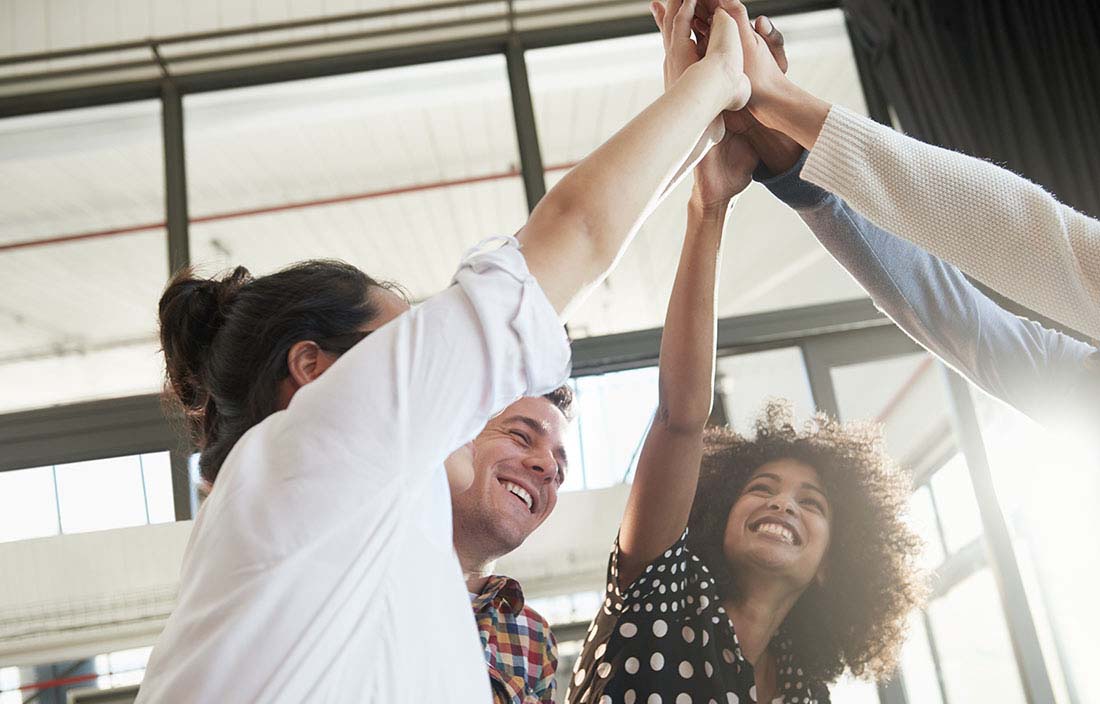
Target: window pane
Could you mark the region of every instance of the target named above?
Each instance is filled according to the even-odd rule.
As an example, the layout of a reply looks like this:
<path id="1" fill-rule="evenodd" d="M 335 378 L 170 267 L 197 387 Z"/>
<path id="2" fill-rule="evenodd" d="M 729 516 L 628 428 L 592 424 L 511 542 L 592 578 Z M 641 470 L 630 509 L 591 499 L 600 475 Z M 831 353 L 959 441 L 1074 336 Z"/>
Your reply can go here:
<path id="1" fill-rule="evenodd" d="M 57 505 L 51 466 L 29 469 L 0 472 L 0 542 L 13 541 L 58 534 Z"/>
<path id="2" fill-rule="evenodd" d="M 1094 597 L 1095 585 L 1100 582 L 1100 550 L 1082 547 L 1090 544 L 1066 536 L 1094 536 L 1100 534 L 1100 515 L 1095 508 L 1100 502 L 1100 458 L 1085 443 L 1092 439 L 1083 434 L 1051 433 L 1015 410 L 977 390 L 973 395 L 999 499 L 1013 536 L 1024 583 L 1057 696 L 1069 683 L 1077 701 L 1100 701 L 1100 681 L 1090 676 L 1093 666 L 1100 658 L 1100 640 L 1095 636 L 1100 622 L 1100 605 Z"/>
<path id="3" fill-rule="evenodd" d="M 242 263 L 256 273 L 266 273 L 294 261 L 322 257 L 340 257 L 378 278 L 398 281 L 419 299 L 447 286 L 463 252 L 486 236 L 513 234 L 527 219 L 505 63 L 501 55 L 189 96 L 185 99 L 192 250 L 196 262 L 211 271 Z"/>
<path id="4" fill-rule="evenodd" d="M 527 51 L 525 55 L 548 186 L 663 93 L 661 36 L 656 32 L 646 35 Z M 866 296 L 862 290 L 822 249 L 796 214 L 756 184 L 740 196 L 729 226 L 731 232 L 722 267 L 718 308 L 722 317 Z M 617 268 L 569 322 L 575 338 L 661 326 L 686 223 L 685 209 L 691 186 L 688 177 L 647 222 Z M 782 17 L 778 24 L 784 33 L 792 78 L 816 94 L 864 113 L 865 107 L 841 12 L 837 10 Z"/>
<path id="5" fill-rule="evenodd" d="M 0 120 L 0 183 L 4 183 L 0 207 L 0 285 L 3 296 L 0 321 L 5 333 L 0 340 L 0 412 L 82 400 L 157 391 L 163 374 L 155 340 L 156 304 L 167 275 L 160 112 L 158 100 L 131 103 Z"/>
<path id="6" fill-rule="evenodd" d="M 979 537 L 983 531 L 981 520 L 965 461 L 961 454 L 956 454 L 931 478 L 931 484 L 942 525 L 948 550 L 953 553 Z"/>
<path id="7" fill-rule="evenodd" d="M 933 569 L 939 566 L 945 559 L 944 551 L 936 521 L 935 507 L 933 505 L 931 491 L 926 484 L 914 492 L 910 500 L 908 520 L 911 527 L 924 540 L 924 548 L 921 554 L 920 566 L 925 569 Z"/>
<path id="8" fill-rule="evenodd" d="M 935 664 L 922 613 L 917 612 L 910 615 L 908 637 L 902 651 L 901 664 L 905 689 L 910 702 L 914 704 L 943 704 Z"/>
<path id="9" fill-rule="evenodd" d="M 170 459 L 170 454 L 166 452 L 144 454 L 140 456 L 148 513 L 150 523 L 174 522 L 175 518 Z"/>
<path id="10" fill-rule="evenodd" d="M 944 441 L 952 437 L 948 400 L 940 374 L 931 356 L 924 352 L 897 356 L 887 359 L 835 367 L 831 371 L 840 415 L 843 420 L 869 420 L 883 424 L 886 443 L 889 452 L 902 466 L 913 470 L 924 465 L 931 459 L 930 454 L 938 450 Z"/>
<path id="11" fill-rule="evenodd" d="M 991 572 L 985 568 L 965 580 L 945 596 L 931 604 L 929 609 L 938 648 L 949 700 L 953 702 L 1002 702 L 1006 704 L 1025 701 L 999 599 Z"/>
<path id="12" fill-rule="evenodd" d="M 146 524 L 145 500 L 143 493 L 140 463 L 137 455 L 60 465 L 56 467 L 62 529 L 63 533 L 75 533 Z"/>
<path id="13" fill-rule="evenodd" d="M 801 351 L 793 347 L 755 353 L 743 354 L 722 357 L 717 360 L 716 370 L 717 384 L 724 401 L 728 424 L 740 432 L 751 433 L 755 421 L 768 399 L 784 399 L 790 401 L 796 418 L 800 420 L 809 418 L 813 413 L 814 406 Z"/>
<path id="14" fill-rule="evenodd" d="M 585 488 L 591 489 L 620 484 L 634 467 L 641 444 L 657 404 L 657 367 L 638 369 L 576 379 L 578 418 L 586 484 Z"/>

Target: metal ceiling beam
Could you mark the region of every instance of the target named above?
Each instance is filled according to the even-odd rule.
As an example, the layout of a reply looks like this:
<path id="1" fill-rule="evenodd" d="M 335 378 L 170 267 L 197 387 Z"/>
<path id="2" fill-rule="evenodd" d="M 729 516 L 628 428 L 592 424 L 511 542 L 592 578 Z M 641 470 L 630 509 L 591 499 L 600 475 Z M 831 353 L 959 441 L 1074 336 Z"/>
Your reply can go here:
<path id="1" fill-rule="evenodd" d="M 526 49 L 539 48 L 643 34 L 657 31 L 648 13 L 625 17 L 501 33 L 492 33 L 471 38 L 355 52 L 335 53 L 313 57 L 268 62 L 202 72 L 173 73 L 180 95 L 350 73 L 493 54 L 506 54 L 509 43 L 514 37 Z M 0 117 L 5 117 L 118 103 L 160 97 L 161 83 L 155 78 L 12 95 L 0 98 Z M 835 8 L 839 6 L 838 0 L 756 0 L 748 5 L 750 13 L 775 16 Z M 113 45 L 106 49 L 119 50 L 158 46 L 171 42 L 196 41 L 208 38 L 204 33 Z M 23 56 L 20 60 L 75 57 L 106 51 L 102 46 L 79 51 L 70 50 Z M 556 7 L 515 13 L 514 19 L 549 16 L 562 10 Z M 472 18 L 471 24 L 486 22 L 485 18 Z M 167 56 L 164 61 L 171 67 L 174 58 Z M 407 28 L 398 28 L 392 34 L 407 32 Z M 149 66 L 156 66 L 155 57 L 151 57 Z M 430 6 L 418 6 L 422 9 L 434 9 Z"/>
<path id="2" fill-rule="evenodd" d="M 509 41 L 506 52 L 507 71 L 522 174 L 528 208 L 529 212 L 533 210 L 546 191 L 542 158 L 538 138 L 538 134 L 524 53 L 524 47 L 514 35 Z"/>

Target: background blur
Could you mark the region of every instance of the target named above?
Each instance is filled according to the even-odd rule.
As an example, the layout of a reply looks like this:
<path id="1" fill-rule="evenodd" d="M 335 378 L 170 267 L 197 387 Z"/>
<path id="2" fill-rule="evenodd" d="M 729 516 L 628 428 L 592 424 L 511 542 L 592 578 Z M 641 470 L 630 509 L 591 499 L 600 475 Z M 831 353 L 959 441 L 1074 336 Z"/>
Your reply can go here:
<path id="1" fill-rule="evenodd" d="M 419 300 L 445 287 L 462 252 L 485 236 L 515 233 L 544 191 L 661 92 L 661 42 L 642 0 L 461 0 L 400 5 L 383 0 L 200 0 L 1 0 L 0 10 L 0 567 L 0 704 L 132 701 L 152 644 L 173 606 L 179 562 L 196 506 L 194 458 L 158 405 L 163 369 L 155 334 L 155 304 L 170 272 L 190 263 L 209 275 L 241 263 L 259 275 L 304 258 L 337 257 L 404 286 Z M 890 450 L 913 475 L 911 521 L 927 542 L 923 562 L 935 575 L 934 599 L 912 622 L 902 667 L 887 685 L 845 680 L 833 690 L 836 703 L 1100 702 L 1100 686 L 1087 672 L 1100 657 L 1095 585 L 1100 578 L 1100 554 L 1095 545 L 1100 477 L 1078 449 L 978 391 L 922 351 L 883 317 L 792 212 L 755 184 L 742 195 L 732 216 L 721 276 L 718 380 L 714 420 L 747 431 L 766 398 L 787 397 L 802 419 L 815 410 L 884 424 Z M 619 267 L 570 323 L 579 411 L 570 439 L 574 465 L 554 516 L 497 569 L 520 580 L 531 603 L 553 622 L 560 643 L 562 686 L 600 599 L 606 564 L 642 438 L 655 407 L 658 336 L 685 226 L 686 182 L 651 217 Z M 905 14 L 920 2 L 899 2 L 886 20 L 862 1 L 755 0 L 749 12 L 773 15 L 786 36 L 793 80 L 829 100 L 955 148 L 1005 161 L 1030 174 L 1012 139 L 967 142 L 986 121 L 960 102 L 951 131 L 926 120 L 903 54 L 874 29 L 896 19 L 913 37 L 932 30 Z M 1090 135 L 1068 129 L 1029 134 L 1062 145 Z M 1031 46 L 1003 72 L 1025 71 Z"/>

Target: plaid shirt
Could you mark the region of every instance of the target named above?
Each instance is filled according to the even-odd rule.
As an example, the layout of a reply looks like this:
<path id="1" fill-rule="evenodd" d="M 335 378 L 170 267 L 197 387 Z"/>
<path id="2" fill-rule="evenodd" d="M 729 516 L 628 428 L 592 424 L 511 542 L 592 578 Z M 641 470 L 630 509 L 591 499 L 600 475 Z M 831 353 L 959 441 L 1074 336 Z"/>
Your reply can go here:
<path id="1" fill-rule="evenodd" d="M 537 612 L 526 606 L 520 585 L 513 579 L 502 576 L 492 576 L 479 594 L 471 594 L 471 600 L 488 666 L 495 704 L 552 704 L 555 689 L 554 676 L 557 665 L 557 647 L 548 624 Z"/>

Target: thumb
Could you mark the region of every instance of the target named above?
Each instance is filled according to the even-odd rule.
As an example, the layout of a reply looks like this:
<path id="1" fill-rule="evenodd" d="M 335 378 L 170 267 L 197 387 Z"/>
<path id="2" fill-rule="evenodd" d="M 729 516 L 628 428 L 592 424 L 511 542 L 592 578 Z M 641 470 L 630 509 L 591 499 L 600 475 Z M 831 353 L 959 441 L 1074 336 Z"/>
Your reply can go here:
<path id="1" fill-rule="evenodd" d="M 788 60 L 786 56 L 783 35 L 767 16 L 760 15 L 755 22 L 755 28 L 757 33 L 763 38 L 769 49 L 774 60 L 782 72 L 786 73 L 788 66 Z"/>

